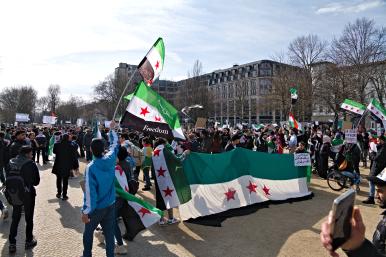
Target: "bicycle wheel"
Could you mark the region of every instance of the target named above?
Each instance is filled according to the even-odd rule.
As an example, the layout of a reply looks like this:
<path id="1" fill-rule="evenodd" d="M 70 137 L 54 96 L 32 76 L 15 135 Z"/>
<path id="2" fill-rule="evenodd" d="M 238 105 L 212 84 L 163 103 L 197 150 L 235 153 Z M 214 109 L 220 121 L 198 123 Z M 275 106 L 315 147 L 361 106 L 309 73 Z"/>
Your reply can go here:
<path id="1" fill-rule="evenodd" d="M 327 176 L 327 183 L 330 188 L 335 191 L 339 191 L 343 189 L 346 185 L 346 182 L 347 178 L 338 172 L 334 171 L 331 171 Z"/>

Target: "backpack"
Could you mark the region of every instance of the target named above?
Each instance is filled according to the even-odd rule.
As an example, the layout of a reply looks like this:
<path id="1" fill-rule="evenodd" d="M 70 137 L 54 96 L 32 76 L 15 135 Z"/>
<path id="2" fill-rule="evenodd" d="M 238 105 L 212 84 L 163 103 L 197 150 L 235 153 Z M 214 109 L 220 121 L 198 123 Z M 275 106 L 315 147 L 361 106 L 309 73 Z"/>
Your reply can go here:
<path id="1" fill-rule="evenodd" d="M 25 185 L 23 177 L 21 175 L 21 169 L 23 165 L 31 161 L 27 158 L 19 156 L 10 160 L 8 168 L 9 169 L 7 178 L 6 178 L 4 195 L 9 203 L 14 206 L 23 205 L 24 201 L 25 194 L 29 192 L 29 189 Z"/>

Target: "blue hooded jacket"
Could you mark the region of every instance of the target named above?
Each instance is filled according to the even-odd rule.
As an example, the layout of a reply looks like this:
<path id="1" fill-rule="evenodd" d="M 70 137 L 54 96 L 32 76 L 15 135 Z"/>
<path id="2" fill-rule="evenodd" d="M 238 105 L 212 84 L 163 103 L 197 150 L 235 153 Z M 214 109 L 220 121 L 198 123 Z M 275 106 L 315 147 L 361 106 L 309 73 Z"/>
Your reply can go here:
<path id="1" fill-rule="evenodd" d="M 117 156 L 118 151 L 120 146 L 118 143 L 118 137 L 115 131 L 110 131 L 109 135 L 111 144 L 110 145 L 109 152 L 102 157 L 94 160 L 88 164 L 85 173 L 85 182 L 84 203 L 81 211 L 85 214 L 90 214 L 97 209 L 102 209 L 114 204 L 116 196 L 115 195 L 115 168 Z"/>

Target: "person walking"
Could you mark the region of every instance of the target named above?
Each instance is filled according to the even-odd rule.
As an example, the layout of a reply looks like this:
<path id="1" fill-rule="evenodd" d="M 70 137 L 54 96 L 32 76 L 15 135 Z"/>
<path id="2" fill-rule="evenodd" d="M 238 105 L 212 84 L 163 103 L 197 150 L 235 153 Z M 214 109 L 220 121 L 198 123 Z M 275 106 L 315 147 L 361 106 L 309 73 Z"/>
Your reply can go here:
<path id="1" fill-rule="evenodd" d="M 91 129 L 87 129 L 83 139 L 83 145 L 86 152 L 86 159 L 89 163 L 92 159 L 91 149 L 90 148 L 93 137 Z"/>
<path id="2" fill-rule="evenodd" d="M 32 150 L 32 156 L 33 154 L 32 160 L 35 161 L 37 152 L 37 150 L 39 147 L 39 145 L 37 141 L 36 140 L 36 136 L 34 132 L 30 132 L 29 136 L 28 137 L 30 141 L 30 143 Z"/>
<path id="3" fill-rule="evenodd" d="M 57 188 L 57 192 L 56 197 L 58 198 L 62 198 L 62 200 L 68 200 L 67 190 L 68 188 L 68 180 L 72 170 L 79 168 L 77 157 L 77 153 L 75 148 L 69 139 L 69 134 L 64 134 L 60 143 L 57 143 L 54 145 L 53 152 L 56 156 L 52 171 L 57 177 L 56 184 Z"/>
<path id="4" fill-rule="evenodd" d="M 10 228 L 9 241 L 9 253 L 16 253 L 16 239 L 18 227 L 22 212 L 22 207 L 24 207 L 24 212 L 26 224 L 26 236 L 25 249 L 31 249 L 37 245 L 37 240 L 33 236 L 33 220 L 35 204 L 36 192 L 35 188 L 40 182 L 40 177 L 38 168 L 32 158 L 32 148 L 29 146 L 21 146 L 19 153 L 16 157 L 11 159 L 6 169 L 7 177 L 7 187 L 16 184 L 11 184 L 11 178 L 15 176 L 20 176 L 24 183 L 23 192 L 21 192 L 23 197 L 20 202 L 13 202 L 13 207 L 12 220 Z"/>
<path id="5" fill-rule="evenodd" d="M 83 236 L 83 257 L 92 257 L 92 252 L 93 238 L 94 232 L 98 225 L 101 224 L 105 238 L 106 246 L 106 257 L 114 257 L 114 248 L 115 244 L 114 240 L 115 216 L 115 167 L 117 156 L 119 150 L 118 137 L 114 130 L 115 126 L 115 122 L 113 120 L 110 125 L 111 130 L 109 134 L 110 142 L 109 152 L 104 155 L 104 143 L 102 139 L 94 138 L 91 143 L 91 152 L 95 159 L 87 165 L 85 173 L 85 187 L 83 207 L 81 209 L 81 217 L 82 221 L 85 225 Z"/>
<path id="6" fill-rule="evenodd" d="M 85 158 L 84 147 L 83 143 L 84 135 L 85 135 L 82 127 L 79 127 L 77 133 L 77 137 L 76 141 L 79 147 L 80 156 L 81 158 Z"/>
<path id="7" fill-rule="evenodd" d="M 47 163 L 46 160 L 47 159 L 45 155 L 46 153 L 46 149 L 45 151 L 48 142 L 46 136 L 44 135 L 42 130 L 39 130 L 37 137 L 36 135 L 36 140 L 38 144 L 37 153 L 37 158 L 36 162 L 39 163 L 40 157 L 40 153 L 42 156 L 43 164 L 45 164 Z"/>
<path id="8" fill-rule="evenodd" d="M 144 137 L 142 140 L 143 149 L 142 149 L 144 157 L 142 164 L 143 176 L 145 183 L 145 184 L 144 188 L 141 189 L 144 191 L 150 191 L 152 185 L 150 179 L 150 171 L 152 164 L 152 157 L 153 151 L 150 138 Z"/>
<path id="9" fill-rule="evenodd" d="M 11 158 L 15 158 L 19 153 L 20 148 L 23 146 L 28 144 L 26 140 L 26 135 L 25 131 L 21 130 L 15 132 L 15 139 L 13 143 L 11 144 L 10 149 L 9 157 Z"/>

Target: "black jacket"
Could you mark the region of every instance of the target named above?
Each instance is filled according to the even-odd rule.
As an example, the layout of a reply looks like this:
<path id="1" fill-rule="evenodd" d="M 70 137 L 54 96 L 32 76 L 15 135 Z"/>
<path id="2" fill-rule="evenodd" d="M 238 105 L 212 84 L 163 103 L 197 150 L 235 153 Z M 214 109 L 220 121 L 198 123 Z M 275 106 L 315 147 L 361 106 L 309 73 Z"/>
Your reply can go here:
<path id="1" fill-rule="evenodd" d="M 376 230 L 373 235 L 373 244 L 371 244 L 371 242 L 366 239 L 362 245 L 357 249 L 353 251 L 346 251 L 347 255 L 350 257 L 385 257 L 386 252 L 385 248 L 386 234 L 386 212 L 385 210 L 382 214 L 383 216 L 382 220 L 378 223 Z"/>
<path id="2" fill-rule="evenodd" d="M 25 162 L 25 164 L 21 166 L 20 173 L 22 178 L 23 178 L 25 186 L 29 189 L 29 191 L 32 196 L 36 196 L 36 191 L 34 187 L 38 185 L 40 182 L 40 177 L 39 170 L 34 161 L 30 160 L 30 161 Z M 6 175 L 8 176 L 10 169 L 9 163 L 6 168 Z"/>
<path id="3" fill-rule="evenodd" d="M 377 152 L 373 160 L 373 164 L 370 171 L 370 176 L 377 176 L 386 166 L 386 144 L 382 144 L 384 145 L 378 145 L 377 150 Z"/>
<path id="4" fill-rule="evenodd" d="M 88 148 L 92 145 L 91 144 L 93 138 L 93 134 L 91 133 L 86 133 L 83 138 L 83 145 L 87 148 Z"/>
<path id="5" fill-rule="evenodd" d="M 72 144 L 71 142 L 63 142 L 57 143 L 54 145 L 53 152 L 56 155 L 54 165 L 52 171 L 52 173 L 65 177 L 70 175 L 70 171 L 79 167 L 77 156 L 77 152 L 75 148 Z"/>

